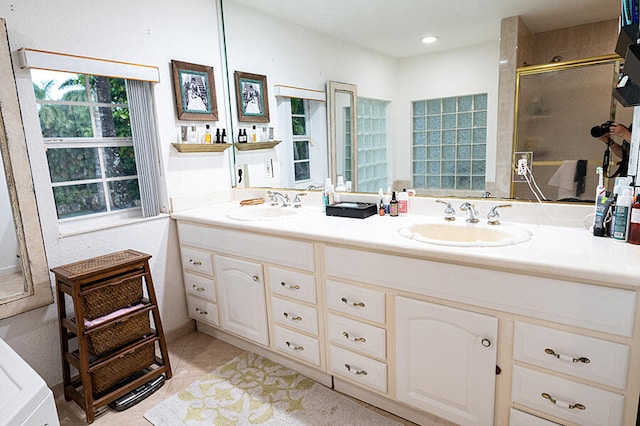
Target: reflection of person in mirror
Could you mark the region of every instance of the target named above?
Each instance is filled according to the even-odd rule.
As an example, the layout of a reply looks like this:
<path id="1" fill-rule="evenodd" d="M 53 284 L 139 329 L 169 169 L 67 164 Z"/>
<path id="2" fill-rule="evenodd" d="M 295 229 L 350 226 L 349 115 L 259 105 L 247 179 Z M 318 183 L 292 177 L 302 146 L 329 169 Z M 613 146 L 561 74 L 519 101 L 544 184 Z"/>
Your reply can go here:
<path id="1" fill-rule="evenodd" d="M 627 175 L 627 171 L 631 137 L 632 135 L 632 125 L 627 127 L 619 123 L 612 123 L 609 128 L 609 133 L 602 135 L 598 139 L 605 143 L 611 151 L 615 155 L 621 159 L 619 170 L 615 173 L 623 177 Z M 620 145 L 612 139 L 612 136 L 616 136 L 622 138 L 622 142 Z"/>
<path id="2" fill-rule="evenodd" d="M 187 76 L 184 86 L 184 89 L 186 101 L 186 109 L 193 111 L 207 111 L 207 106 L 204 100 L 203 94 L 203 89 L 198 83 L 195 76 Z"/>
<path id="3" fill-rule="evenodd" d="M 246 83 L 243 88 L 243 109 L 246 114 L 261 114 L 260 103 L 260 94 L 253 83 Z"/>

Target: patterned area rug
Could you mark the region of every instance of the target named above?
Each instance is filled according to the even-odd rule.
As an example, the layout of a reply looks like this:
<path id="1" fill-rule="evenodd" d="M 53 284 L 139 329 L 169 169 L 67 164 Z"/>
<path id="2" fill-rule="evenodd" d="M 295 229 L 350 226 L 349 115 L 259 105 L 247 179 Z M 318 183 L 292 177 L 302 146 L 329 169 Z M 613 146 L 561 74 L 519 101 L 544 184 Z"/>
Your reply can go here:
<path id="1" fill-rule="evenodd" d="M 364 426 L 381 425 L 398 426 L 400 423 L 360 406 L 346 397 L 291 370 L 260 356 L 247 352 L 223 365 L 194 383 L 184 390 L 173 395 L 146 413 L 144 417 L 156 426 L 183 425 L 307 425 L 312 426 L 325 425 L 329 426 L 342 425 Z"/>

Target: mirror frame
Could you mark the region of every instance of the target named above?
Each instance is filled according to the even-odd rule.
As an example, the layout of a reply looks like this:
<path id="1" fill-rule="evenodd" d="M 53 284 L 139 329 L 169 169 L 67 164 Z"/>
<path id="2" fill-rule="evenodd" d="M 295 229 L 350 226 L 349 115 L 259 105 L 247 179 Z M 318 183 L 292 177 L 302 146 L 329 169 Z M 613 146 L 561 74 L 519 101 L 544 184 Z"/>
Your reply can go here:
<path id="1" fill-rule="evenodd" d="M 337 124 L 337 112 L 335 99 L 336 93 L 345 93 L 350 95 L 351 99 L 350 105 L 351 109 L 351 129 L 352 141 L 351 145 L 352 153 L 352 172 L 351 176 L 352 186 L 352 191 L 357 193 L 358 185 L 357 155 L 358 151 L 357 136 L 357 86 L 353 84 L 343 83 L 335 81 L 327 81 L 327 108 L 328 138 L 329 145 L 328 148 L 329 159 L 328 157 L 329 175 L 334 185 L 337 183 L 337 136 L 336 132 Z"/>
<path id="2" fill-rule="evenodd" d="M 43 240 L 25 134 L 20 109 L 5 20 L 0 17 L 0 73 L 3 77 L 0 81 L 0 151 L 2 156 L 20 254 L 21 264 L 25 281 L 24 291 L 0 300 L 0 319 L 15 315 L 53 303 L 53 294 Z"/>

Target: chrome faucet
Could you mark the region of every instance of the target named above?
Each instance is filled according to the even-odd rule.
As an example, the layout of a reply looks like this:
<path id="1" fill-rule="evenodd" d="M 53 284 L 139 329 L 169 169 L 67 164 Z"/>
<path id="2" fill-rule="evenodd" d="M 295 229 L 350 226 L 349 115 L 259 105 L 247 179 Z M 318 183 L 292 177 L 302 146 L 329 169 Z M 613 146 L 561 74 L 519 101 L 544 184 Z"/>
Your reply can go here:
<path id="1" fill-rule="evenodd" d="M 273 206 L 278 206 L 278 198 L 279 196 L 282 200 L 282 207 L 286 207 L 290 205 L 290 201 L 288 195 L 275 191 L 267 191 L 267 195 L 269 196 L 270 200 L 270 205 Z"/>
<path id="2" fill-rule="evenodd" d="M 445 207 L 444 213 L 445 215 L 444 220 L 449 221 L 454 221 L 455 219 L 455 215 L 456 213 L 452 206 L 450 202 L 445 201 L 438 199 L 437 198 L 436 202 L 444 204 L 446 204 L 446 209 Z"/>
<path id="3" fill-rule="evenodd" d="M 467 217 L 466 221 L 469 223 L 478 223 L 479 221 L 479 214 L 474 204 L 466 202 L 465 202 L 460 205 L 460 210 L 468 212 L 467 213 Z"/>
<path id="4" fill-rule="evenodd" d="M 300 197 L 306 195 L 306 193 L 299 193 L 295 195 L 293 202 L 293 206 L 294 208 L 298 208 L 302 207 L 302 203 Z"/>
<path id="5" fill-rule="evenodd" d="M 497 205 L 492 207 L 487 215 L 487 223 L 491 225 L 496 225 L 500 224 L 500 216 L 498 212 L 499 207 L 500 208 L 505 208 L 512 207 L 512 204 L 508 203 L 510 204 L 505 204 Z"/>

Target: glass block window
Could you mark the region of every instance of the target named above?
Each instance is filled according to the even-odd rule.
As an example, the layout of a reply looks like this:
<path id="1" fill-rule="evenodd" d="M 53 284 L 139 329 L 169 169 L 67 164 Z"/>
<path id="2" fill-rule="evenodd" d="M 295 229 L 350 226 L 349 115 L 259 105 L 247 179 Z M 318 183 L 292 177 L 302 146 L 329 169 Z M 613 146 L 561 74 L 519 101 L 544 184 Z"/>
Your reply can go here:
<path id="1" fill-rule="evenodd" d="M 377 192 L 379 188 L 387 188 L 387 139 L 386 110 L 388 102 L 374 99 L 358 98 L 357 107 L 358 129 L 358 158 L 358 182 L 357 191 L 362 192 Z"/>
<path id="2" fill-rule="evenodd" d="M 481 94 L 413 101 L 413 187 L 423 189 L 480 190 L 485 190 L 487 122 L 487 94 Z"/>

